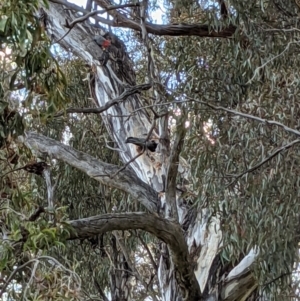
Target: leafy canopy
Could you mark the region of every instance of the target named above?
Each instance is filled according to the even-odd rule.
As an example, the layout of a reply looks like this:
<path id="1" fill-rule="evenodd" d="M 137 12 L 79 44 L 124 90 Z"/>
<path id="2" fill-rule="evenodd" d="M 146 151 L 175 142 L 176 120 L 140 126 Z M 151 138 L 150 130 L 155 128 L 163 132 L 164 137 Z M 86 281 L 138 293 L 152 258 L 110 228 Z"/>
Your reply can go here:
<path id="1" fill-rule="evenodd" d="M 223 263 L 234 265 L 255 246 L 261 251 L 254 271 L 261 291 L 271 292 L 270 299 L 287 300 L 290 292 L 295 288 L 291 286 L 294 264 L 298 264 L 299 192 L 299 144 L 289 145 L 297 136 L 285 127 L 299 130 L 299 31 L 297 27 L 299 8 L 293 1 L 231 1 L 227 18 L 221 17 L 219 6 L 208 2 L 204 5 L 190 1 L 166 1 L 164 8 L 168 15 L 167 23 L 208 24 L 210 29 L 216 28 L 220 31 L 232 23 L 237 29 L 230 38 L 217 38 L 193 36 L 150 36 L 156 62 L 164 88 L 163 96 L 172 117 L 176 119 L 176 110 L 186 111 L 188 118 L 188 132 L 181 155 L 189 162 L 191 179 L 183 196 L 185 202 L 198 210 L 208 208 L 211 216 L 220 217 L 224 238 L 221 253 Z M 48 255 L 60 260 L 69 270 L 59 266 L 53 270 L 48 262 L 39 264 L 39 279 L 29 288 L 25 285 L 30 279 L 30 273 L 17 273 L 16 280 L 28 296 L 35 291 L 35 300 L 41 297 L 58 300 L 73 300 L 83 298 L 78 292 L 80 284 L 89 297 L 99 293 L 99 286 L 109 291 L 110 287 L 107 271 L 117 262 L 119 270 L 131 270 L 122 264 L 125 255 L 119 247 L 124 244 L 131 260 L 147 255 L 147 259 L 138 265 L 139 273 L 148 281 L 154 277 L 153 291 L 148 294 L 158 295 L 156 270 L 146 271 L 150 260 L 145 248 L 147 242 L 155 258 L 159 243 L 147 234 L 133 231 L 105 235 L 81 242 L 65 243 L 60 226 L 68 219 L 75 219 L 111 212 L 115 207 L 121 212 L 144 210 L 124 193 L 97 183 L 81 172 L 60 162 L 51 161 L 52 178 L 57 181 L 55 208 L 48 208 L 47 213 L 53 214 L 55 222 L 49 225 L 48 215 L 42 215 L 33 222 L 26 221 L 39 206 L 46 206 L 46 184 L 42 178 L 24 172 L 8 174 L 0 179 L 1 221 L 14 245 L 1 241 L 0 272 L 7 277 L 18 266 L 31 259 L 32 254 Z M 89 84 L 86 77 L 94 71 L 72 53 L 54 52 L 51 43 L 37 17 L 38 1 L 14 1 L 6 2 L 0 6 L 0 35 L 2 51 L 9 54 L 1 57 L 0 148 L 1 170 L 6 171 L 24 165 L 33 159 L 33 155 L 17 143 L 16 137 L 23 132 L 24 126 L 61 141 L 67 140 L 71 146 L 109 163 L 120 165 L 118 154 L 106 146 L 114 146 L 98 115 L 68 114 L 58 117 L 52 117 L 67 104 L 76 107 L 91 107 Z M 138 83 L 147 82 L 146 50 L 136 31 L 127 31 L 121 36 L 126 41 L 137 41 L 127 45 L 134 63 Z M 140 96 L 147 106 L 154 104 L 150 91 Z M 134 291 L 135 300 L 143 300 L 143 291 L 137 287 Z M 71 286 L 64 286 L 66 277 L 73 280 Z M 277 121 L 286 127 L 272 125 L 269 121 Z M 21 292 L 10 290 L 15 299 Z M 127 278 L 135 278 L 127 271 L 123 272 Z M 14 98 L 19 102 L 19 107 L 13 107 Z M 246 118 L 234 112 L 247 114 Z M 260 121 L 254 120 L 253 116 L 260 117 Z M 77 274 L 81 277 L 82 283 L 77 279 Z"/>

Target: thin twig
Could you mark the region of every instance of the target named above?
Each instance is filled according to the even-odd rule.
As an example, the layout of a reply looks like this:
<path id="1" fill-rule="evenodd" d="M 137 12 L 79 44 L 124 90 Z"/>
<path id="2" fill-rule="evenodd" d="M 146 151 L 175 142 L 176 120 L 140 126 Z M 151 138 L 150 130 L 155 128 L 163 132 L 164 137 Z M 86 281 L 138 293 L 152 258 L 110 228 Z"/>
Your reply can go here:
<path id="1" fill-rule="evenodd" d="M 127 166 L 133 162 L 139 157 L 144 154 L 144 153 L 146 149 L 146 148 L 144 145 L 142 152 L 138 154 L 129 161 L 127 162 L 126 163 L 123 167 L 116 171 L 111 177 L 112 178 L 113 178 L 119 173 L 124 170 Z M 145 145 L 146 143 L 149 139 L 155 126 L 155 120 L 154 120 L 151 127 L 145 140 Z"/>
<path id="2" fill-rule="evenodd" d="M 89 267 L 91 274 L 92 279 L 93 277 L 94 283 L 100 295 L 104 301 L 109 301 L 109 300 L 104 293 L 100 285 L 95 276 L 93 276 L 94 274 L 93 272 L 94 270 L 92 266 L 91 262 L 89 262 Z"/>
<path id="3" fill-rule="evenodd" d="M 149 131 L 145 141 L 147 142 L 151 136 L 153 131 L 155 127 L 156 121 L 155 123 L 156 118 L 155 117 L 152 123 L 151 127 Z"/>
<path id="4" fill-rule="evenodd" d="M 90 12 L 85 15 L 74 20 L 73 20 L 70 24 L 66 18 L 66 23 L 64 26 L 70 29 L 63 35 L 63 36 L 53 43 L 54 44 L 58 43 L 59 42 L 65 38 L 67 36 L 77 23 L 79 23 L 83 22 L 89 18 L 99 14 L 102 14 L 111 10 L 114 10 L 122 8 L 139 6 L 139 3 L 131 4 L 125 4 L 121 5 L 109 6 L 108 8 L 91 12 Z M 66 1 L 55 0 L 51 0 L 51 2 L 58 3 L 64 5 L 66 4 Z"/>
<path id="5" fill-rule="evenodd" d="M 157 298 L 153 289 L 151 285 L 149 288 L 149 286 L 145 280 L 143 278 L 139 272 L 136 268 L 134 264 L 131 260 L 126 248 L 126 247 L 121 241 L 119 235 L 117 231 L 113 231 L 113 235 L 115 236 L 117 243 L 122 252 L 124 257 L 125 257 L 126 262 L 131 270 L 132 271 L 127 271 L 129 272 L 138 279 L 145 288 L 146 290 L 150 289 L 151 292 L 155 294 L 152 297 L 157 301 Z"/>
<path id="6" fill-rule="evenodd" d="M 147 49 L 148 57 L 148 64 L 147 71 L 150 83 L 151 82 L 153 82 L 154 78 L 154 62 L 152 59 L 152 54 L 151 56 L 152 51 L 150 42 L 149 41 L 147 32 L 145 24 L 146 16 L 147 0 L 143 0 L 143 4 L 141 7 L 140 11 L 141 23 L 140 27 L 141 27 L 142 38 Z"/>
<path id="7" fill-rule="evenodd" d="M 140 240 L 142 244 L 147 252 L 151 262 L 155 270 L 158 271 L 158 267 L 153 257 L 149 248 L 142 238 L 140 234 L 137 231 L 137 236 Z"/>
<path id="8" fill-rule="evenodd" d="M 109 146 L 107 141 L 105 137 L 104 138 L 106 146 L 108 149 L 120 152 L 126 152 L 124 151 L 119 148 L 114 148 Z"/>
<path id="9" fill-rule="evenodd" d="M 233 184 L 240 178 L 244 175 L 253 171 L 257 169 L 270 160 L 278 154 L 283 151 L 290 148 L 294 145 L 300 142 L 300 139 L 296 139 L 290 143 L 281 147 L 275 151 L 269 156 L 256 165 L 249 169 L 243 172 L 236 176 L 234 180 L 228 185 L 225 187 L 227 188 Z"/>
<path id="10" fill-rule="evenodd" d="M 254 73 L 252 77 L 246 84 L 250 84 L 256 76 L 257 75 L 259 70 L 263 68 L 268 64 L 285 53 L 289 48 L 291 44 L 299 44 L 299 41 L 292 41 L 288 43 L 284 50 L 277 55 L 268 60 L 263 64 L 255 69 Z"/>
<path id="11" fill-rule="evenodd" d="M 189 99 L 191 100 L 205 105 L 215 110 L 219 110 L 224 111 L 229 113 L 250 119 L 269 125 L 273 125 L 281 127 L 286 131 L 294 134 L 298 136 L 300 136 L 300 132 L 285 125 L 279 122 L 273 120 L 269 120 L 265 119 L 252 115 L 240 112 L 235 110 L 229 109 L 226 108 L 221 106 L 217 106 L 210 104 L 206 102 L 200 101 L 201 100 Z"/>
<path id="12" fill-rule="evenodd" d="M 69 108 L 65 110 L 61 110 L 61 111 L 54 115 L 54 117 L 59 117 L 65 114 L 66 113 L 77 113 L 94 114 L 98 114 L 103 112 L 107 110 L 111 107 L 119 103 L 120 102 L 125 100 L 130 96 L 136 93 L 140 93 L 142 91 L 148 90 L 153 86 L 149 83 L 145 83 L 147 84 L 136 85 L 136 86 L 126 88 L 124 92 L 122 94 L 115 98 L 109 101 L 104 105 L 100 107 L 94 108 Z"/>
<path id="13" fill-rule="evenodd" d="M 24 290 L 23 296 L 25 296 L 29 287 L 29 286 L 31 283 L 36 273 L 37 267 L 38 269 L 39 261 L 36 261 L 34 264 L 33 269 L 32 269 L 29 281 L 26 284 Z"/>
<path id="14" fill-rule="evenodd" d="M 27 262 L 20 266 L 14 269 L 14 270 L 10 275 L 6 282 L 2 287 L 1 291 L 0 292 L 0 298 L 1 298 L 7 287 L 9 285 L 12 280 L 14 276 L 17 272 L 22 270 L 23 269 L 28 265 L 32 263 L 37 261 L 37 259 L 33 259 L 28 261 Z"/>
<path id="15" fill-rule="evenodd" d="M 294 274 L 290 272 L 287 273 L 284 273 L 277 277 L 266 283 L 261 286 L 262 288 L 262 293 L 266 288 L 266 287 L 280 279 L 285 276 L 288 276 Z M 297 272 L 296 272 L 297 274 L 299 273 Z"/>
<path id="16" fill-rule="evenodd" d="M 69 30 L 60 38 L 52 43 L 51 44 L 53 45 L 60 42 L 61 41 L 68 35 L 73 28 L 72 26 L 70 29 L 69 27 Z"/>
<path id="17" fill-rule="evenodd" d="M 119 173 L 124 170 L 127 166 L 133 162 L 145 152 L 145 148 L 144 148 L 141 153 L 138 154 L 129 161 L 127 162 L 126 163 L 123 167 L 116 171 L 111 177 L 112 178 L 113 178 Z"/>
<path id="18" fill-rule="evenodd" d="M 0 292 L 0 298 L 1 298 L 7 287 L 10 283 L 17 272 L 22 270 L 28 265 L 32 263 L 36 263 L 40 261 L 41 260 L 47 260 L 48 263 L 53 263 L 57 265 L 67 272 L 74 276 L 74 279 L 75 277 L 79 288 L 81 287 L 81 280 L 78 274 L 67 268 L 59 262 L 59 261 L 52 257 L 50 256 L 45 255 L 32 259 L 28 261 L 22 265 L 18 267 L 11 273 L 6 282 L 2 287 L 1 291 Z"/>
<path id="19" fill-rule="evenodd" d="M 0 178 L 2 178 L 11 173 L 17 171 L 24 169 L 28 164 L 27 164 L 23 166 L 18 168 L 13 169 L 1 175 L 0 174 Z"/>
<path id="20" fill-rule="evenodd" d="M 71 23 L 65 24 L 67 25 L 66 27 L 70 28 L 74 27 L 77 23 L 82 22 L 83 22 L 88 19 L 88 18 L 98 14 L 102 14 L 112 10 L 120 9 L 130 7 L 135 7 L 141 5 L 138 3 L 130 3 L 128 4 L 124 4 L 120 5 L 110 6 L 106 8 L 101 10 L 97 10 L 89 13 L 72 21 Z"/>

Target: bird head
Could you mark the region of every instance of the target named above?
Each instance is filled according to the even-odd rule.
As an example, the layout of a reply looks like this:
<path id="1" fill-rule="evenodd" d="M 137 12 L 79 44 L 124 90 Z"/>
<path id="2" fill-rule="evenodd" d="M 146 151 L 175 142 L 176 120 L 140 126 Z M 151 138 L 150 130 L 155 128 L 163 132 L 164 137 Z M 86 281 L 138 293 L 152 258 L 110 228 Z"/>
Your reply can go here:
<path id="1" fill-rule="evenodd" d="M 110 46 L 111 45 L 111 41 L 109 40 L 105 40 L 102 45 L 102 47 L 106 48 Z"/>
<path id="2" fill-rule="evenodd" d="M 106 39 L 102 36 L 100 35 L 98 35 L 94 37 L 93 40 L 94 41 L 101 47 L 105 47 L 105 48 L 111 45 L 111 41 Z"/>

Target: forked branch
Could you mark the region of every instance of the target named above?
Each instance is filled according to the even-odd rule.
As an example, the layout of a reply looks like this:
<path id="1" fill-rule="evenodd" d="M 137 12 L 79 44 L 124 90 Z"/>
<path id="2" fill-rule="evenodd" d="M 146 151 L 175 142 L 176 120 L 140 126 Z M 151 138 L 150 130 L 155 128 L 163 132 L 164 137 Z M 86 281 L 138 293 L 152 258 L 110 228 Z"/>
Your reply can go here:
<path id="1" fill-rule="evenodd" d="M 82 171 L 92 178 L 104 184 L 124 191 L 130 194 L 135 199 L 139 201 L 151 212 L 157 212 L 157 208 L 158 196 L 155 190 L 138 178 L 133 171 L 127 170 L 123 170 L 116 174 L 116 175 L 112 180 L 111 175 L 116 173 L 119 168 L 115 165 L 106 163 L 91 156 L 53 139 L 47 137 L 33 132 L 28 132 L 25 136 L 21 138 L 28 147 L 36 152 L 46 154 L 51 157 L 62 161 Z"/>
<path id="2" fill-rule="evenodd" d="M 69 108 L 65 110 L 63 110 L 57 113 L 54 117 L 59 117 L 65 114 L 66 113 L 76 113 L 95 114 L 99 114 L 105 111 L 111 107 L 123 101 L 124 101 L 130 96 L 136 93 L 140 93 L 142 91 L 148 90 L 150 89 L 152 85 L 150 84 L 142 84 L 140 85 L 139 85 L 127 88 L 125 90 L 121 95 L 115 98 L 110 100 L 104 105 L 100 107 L 92 108 Z"/>
<path id="3" fill-rule="evenodd" d="M 143 230 L 152 234 L 167 244 L 170 249 L 173 262 L 177 272 L 180 274 L 179 280 L 189 295 L 189 300 L 201 300 L 201 292 L 188 257 L 188 249 L 180 225 L 169 220 L 150 214 L 142 212 L 136 212 L 134 213 L 123 213 L 107 214 L 76 220 L 70 221 L 70 225 L 75 229 L 74 233 L 71 233 L 69 239 L 86 238 L 97 235 L 116 230 Z"/>
<path id="4" fill-rule="evenodd" d="M 184 23 L 180 24 L 171 24 L 167 25 L 157 24 L 153 24 L 145 21 L 145 26 L 148 33 L 160 36 L 197 36 L 201 37 L 222 38 L 227 38 L 232 37 L 236 30 L 236 26 L 230 25 L 220 30 L 214 29 L 209 26 L 205 24 L 188 24 Z M 97 22 L 108 25 L 114 27 L 123 28 L 127 28 L 135 30 L 141 32 L 142 30 L 140 24 L 128 18 L 122 14 L 122 18 L 117 20 L 112 20 L 101 17 L 97 15 L 90 16 Z M 68 8 L 85 14 L 89 14 L 90 12 L 81 7 L 63 0 L 50 0 L 50 2 L 61 4 Z"/>

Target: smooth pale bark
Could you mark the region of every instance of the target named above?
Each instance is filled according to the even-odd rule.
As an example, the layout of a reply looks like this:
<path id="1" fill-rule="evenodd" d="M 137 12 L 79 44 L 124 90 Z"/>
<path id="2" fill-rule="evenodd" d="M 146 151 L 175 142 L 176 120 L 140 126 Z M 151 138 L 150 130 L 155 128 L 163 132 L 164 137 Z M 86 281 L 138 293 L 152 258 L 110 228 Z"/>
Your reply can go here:
<path id="1" fill-rule="evenodd" d="M 188 260 L 188 252 L 186 243 L 182 236 L 177 234 L 183 231 L 179 225 L 166 219 L 142 212 L 124 213 L 108 214 L 70 221 L 70 225 L 74 228 L 75 232 L 71 233 L 69 239 L 88 238 L 97 235 L 116 230 L 123 230 L 138 229 L 143 230 L 152 234 L 166 243 L 170 247 L 173 256 L 172 258 L 175 265 L 182 275 L 186 275 L 185 272 L 189 272 L 186 268 L 186 264 Z M 253 249 L 249 253 L 228 275 L 224 280 L 224 284 L 220 293 L 221 299 L 216 292 L 211 292 L 204 300 L 240 300 L 244 297 L 252 292 L 257 286 L 250 272 L 250 268 L 258 255 L 258 251 Z M 193 295 L 191 291 L 190 299 Z"/>
<path id="2" fill-rule="evenodd" d="M 140 213 L 129 213 L 125 214 L 108 214 L 92 218 L 88 218 L 71 222 L 71 224 L 76 230 L 76 235 L 69 238 L 81 238 L 88 237 L 110 231 L 116 230 L 141 229 L 153 234 L 153 235 L 167 243 L 171 251 L 171 257 L 174 264 L 178 279 L 183 287 L 182 290 L 189 296 L 190 300 L 199 300 L 201 295 L 199 286 L 189 260 L 188 252 L 188 248 L 184 238 L 182 229 L 178 224 L 152 214 Z M 141 202 L 150 212 L 154 213 L 157 209 L 157 193 L 148 185 L 142 181 L 130 170 L 120 170 L 117 166 L 103 162 L 85 153 L 76 150 L 55 140 L 33 132 L 28 132 L 24 138 L 23 142 L 31 149 L 39 153 L 46 154 L 53 158 L 60 160 L 84 172 L 92 178 L 102 183 L 122 190 L 128 193 L 135 199 Z"/>
<path id="3" fill-rule="evenodd" d="M 119 153 L 123 162 L 127 162 L 137 154 L 135 145 L 125 143 L 127 137 L 146 137 L 150 129 L 152 123 L 148 114 L 141 110 L 142 102 L 137 95 L 128 96 L 127 101 L 115 103 L 111 106 L 113 99 L 118 99 L 128 87 L 128 83 L 123 78 L 119 79 L 115 72 L 112 64 L 108 61 L 107 68 L 101 66 L 97 58 L 101 53 L 101 48 L 91 39 L 100 32 L 88 32 L 86 28 L 78 23 L 59 43 L 66 49 L 70 49 L 77 55 L 85 60 L 95 68 L 95 81 L 92 92 L 99 107 L 106 107 L 109 102 L 109 108 L 101 114 L 102 119 L 111 137 L 122 151 Z M 163 191 L 164 189 L 163 177 L 165 173 L 164 167 L 166 158 L 158 153 L 152 153 L 147 156 L 145 153 L 129 165 L 135 172 L 137 176 L 145 182 L 149 184 L 158 192 Z M 49 13 L 52 21 L 51 34 L 55 41 L 64 36 L 68 29 L 63 26 L 67 17 L 72 20 L 76 18 L 69 11 L 65 11 L 61 5 L 57 5 L 51 4 Z M 136 81 L 129 66 L 128 75 L 132 81 Z M 125 56 L 124 61 L 129 65 L 128 58 Z M 146 87 L 150 84 L 146 83 Z"/>
<path id="4" fill-rule="evenodd" d="M 74 228 L 75 232 L 71 233 L 67 239 L 82 239 L 109 232 L 116 230 L 121 230 L 140 229 L 148 232 L 160 239 L 168 245 L 172 251 L 173 257 L 173 261 L 176 267 L 183 273 L 187 264 L 189 264 L 187 257 L 187 250 L 186 243 L 178 233 L 182 231 L 179 225 L 163 218 L 142 212 L 136 212 L 134 213 L 125 213 L 107 214 L 76 220 L 70 221 L 70 225 Z M 211 291 L 209 295 L 203 298 L 203 300 L 242 300 L 252 292 L 257 286 L 251 274 L 250 269 L 258 255 L 258 250 L 253 249 L 243 259 L 228 275 L 224 280 L 224 284 L 220 292 L 216 290 Z"/>
<path id="5" fill-rule="evenodd" d="M 33 132 L 28 132 L 24 138 L 24 142 L 29 148 L 48 155 L 53 158 L 60 160 L 84 172 L 92 178 L 104 184 L 117 188 L 130 194 L 134 199 L 138 200 L 151 212 L 157 212 L 158 204 L 158 197 L 156 192 L 148 185 L 141 180 L 131 171 L 127 169 L 122 170 L 116 165 L 105 163 L 83 152 L 81 152 L 69 146 L 47 137 Z"/>
<path id="6" fill-rule="evenodd" d="M 99 107 L 109 106 L 107 111 L 102 112 L 101 116 L 111 137 L 122 151 L 120 155 L 123 162 L 127 162 L 137 154 L 135 146 L 124 144 L 128 136 L 138 137 L 147 135 L 151 127 L 151 121 L 149 115 L 141 110 L 141 101 L 137 95 L 129 96 L 126 101 L 119 101 L 112 103 L 112 99 L 117 99 L 124 91 L 128 87 L 128 83 L 135 84 L 135 78 L 125 53 L 124 63 L 128 68 L 128 80 L 116 74 L 113 63 L 109 61 L 106 68 L 100 65 L 97 59 L 101 54 L 101 50 L 92 40 L 93 36 L 97 34 L 88 24 L 78 24 L 59 42 L 65 49 L 69 49 L 94 67 L 95 73 L 95 82 L 92 92 Z M 215 275 L 214 263 L 219 254 L 222 237 L 218 219 L 209 220 L 209 211 L 205 210 L 198 212 L 196 218 L 189 220 L 188 209 L 177 202 L 179 222 L 187 224 L 186 248 L 190 253 L 194 249 L 198 250 L 192 258 L 196 257 L 195 277 L 202 291 L 204 300 L 238 300 L 244 300 L 256 287 L 253 277 L 249 272 L 249 262 L 242 262 L 226 277 L 219 275 L 217 281 L 212 281 Z M 141 202 L 150 212 L 155 212 L 157 208 L 157 193 L 164 190 L 164 181 L 169 160 L 158 152 L 148 156 L 144 154 L 130 165 L 134 172 L 122 171 L 113 182 L 106 171 L 117 171 L 110 165 L 99 161 L 86 154 L 72 150 L 66 146 L 47 138 L 30 132 L 26 139 L 28 144 L 84 171 L 97 180 L 109 185 L 118 182 L 114 187 L 125 190 Z M 183 284 L 186 290 L 191 285 L 190 299 L 186 296 L 188 300 L 200 300 L 197 287 L 188 269 L 189 260 L 183 255 L 184 261 L 182 269 L 187 271 L 187 275 L 178 275 L 174 266 L 167 267 L 161 257 L 158 275 L 163 301 L 181 300 L 178 287 Z M 146 30 L 156 35 L 190 35 L 194 34 L 199 36 L 222 37 L 231 36 L 236 28 L 227 28 L 224 32 L 208 31 L 207 27 L 197 24 L 189 25 L 185 24 L 161 26 L 146 23 Z M 52 26 L 51 31 L 55 42 L 63 37 L 68 29 L 64 25 L 66 19 L 73 20 L 77 18 L 68 10 L 64 10 L 61 5 L 50 3 L 50 9 L 49 13 L 52 20 Z M 94 20 L 105 23 L 112 22 L 116 26 L 132 28 L 141 31 L 140 25 L 123 19 L 120 24 L 116 24 L 112 21 L 98 17 Z M 177 263 L 178 258 L 173 249 L 178 242 L 174 241 L 170 246 L 173 260 Z M 72 4 L 73 9 L 83 10 Z M 163 240 L 169 238 L 161 234 Z M 85 221 L 85 227 L 88 228 L 88 221 Z M 104 231 L 100 226 L 97 231 Z M 251 264 L 256 259 L 252 256 Z M 90 231 L 94 231 L 96 227 L 92 227 Z M 148 231 L 155 235 L 154 230 Z M 42 144 L 47 141 L 47 147 Z M 236 268 L 239 272 L 234 274 Z M 70 4 L 65 5 L 70 8 Z"/>
<path id="7" fill-rule="evenodd" d="M 134 213 L 107 214 L 69 222 L 76 231 L 69 239 L 84 238 L 117 230 L 140 229 L 149 232 L 166 243 L 170 248 L 172 256 L 172 260 L 176 268 L 176 272 L 180 278 L 179 282 L 187 288 L 189 300 L 201 300 L 201 295 L 200 290 L 190 265 L 188 254 L 188 249 L 183 235 L 180 235 L 182 230 L 179 224 L 170 221 L 166 219 L 154 216 L 154 215 L 141 212 Z"/>

